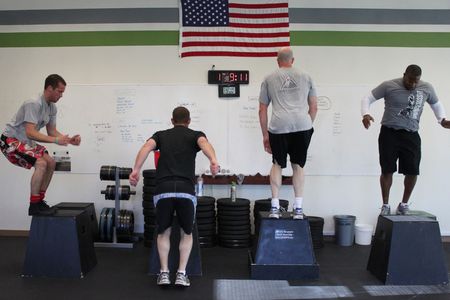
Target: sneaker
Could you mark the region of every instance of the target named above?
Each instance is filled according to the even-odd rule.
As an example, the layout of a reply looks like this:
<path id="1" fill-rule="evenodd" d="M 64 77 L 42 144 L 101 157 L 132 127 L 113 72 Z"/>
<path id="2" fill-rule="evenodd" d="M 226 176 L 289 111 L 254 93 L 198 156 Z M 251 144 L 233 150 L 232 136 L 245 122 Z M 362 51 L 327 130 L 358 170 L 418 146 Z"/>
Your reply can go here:
<path id="1" fill-rule="evenodd" d="M 175 283 L 175 285 L 185 287 L 189 287 L 190 285 L 190 281 L 187 275 L 183 274 L 184 273 L 177 272 Z"/>
<path id="2" fill-rule="evenodd" d="M 276 207 L 272 207 L 270 211 L 269 218 L 272 218 L 279 219 L 281 214 L 280 211 L 280 209 Z"/>
<path id="3" fill-rule="evenodd" d="M 41 215 L 52 215 L 56 212 L 56 208 L 51 207 L 45 202 L 47 201 L 42 200 L 42 201 L 35 203 L 30 203 L 29 210 L 28 214 L 30 215 L 28 216 Z"/>
<path id="4" fill-rule="evenodd" d="M 303 210 L 302 208 L 295 208 L 294 210 L 293 219 L 304 219 L 304 215 Z"/>
<path id="5" fill-rule="evenodd" d="M 399 203 L 398 208 L 397 206 L 396 214 L 399 215 L 407 215 L 409 212 L 409 205 L 406 203 Z"/>
<path id="6" fill-rule="evenodd" d="M 161 272 L 158 276 L 157 281 L 157 285 L 162 286 L 170 285 L 171 284 L 170 279 L 169 272 Z"/>
<path id="7" fill-rule="evenodd" d="M 388 204 L 383 204 L 383 205 L 381 209 L 380 215 L 383 216 L 390 215 L 391 213 L 390 205 Z"/>

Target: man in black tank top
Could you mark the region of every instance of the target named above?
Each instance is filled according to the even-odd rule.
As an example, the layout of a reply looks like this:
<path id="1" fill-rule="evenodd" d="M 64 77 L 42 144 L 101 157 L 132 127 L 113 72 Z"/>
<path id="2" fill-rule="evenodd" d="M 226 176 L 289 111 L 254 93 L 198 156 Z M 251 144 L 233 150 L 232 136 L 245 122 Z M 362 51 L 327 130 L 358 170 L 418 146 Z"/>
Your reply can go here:
<path id="1" fill-rule="evenodd" d="M 202 151 L 210 162 L 210 170 L 213 175 L 217 174 L 219 168 L 214 149 L 203 132 L 189 129 L 190 119 L 190 112 L 185 107 L 178 107 L 173 110 L 172 119 L 173 128 L 156 132 L 142 147 L 137 155 L 133 170 L 129 177 L 131 185 L 136 186 L 139 180 L 141 169 L 150 152 L 154 150 L 160 150 L 160 155 L 156 172 L 156 186 L 154 200 L 156 211 L 156 219 L 158 236 L 157 243 L 161 269 L 157 281 L 157 285 L 170 285 L 168 262 L 168 256 L 170 248 L 170 238 L 172 219 L 175 211 L 181 228 L 180 233 L 180 259 L 175 284 L 182 286 L 189 286 L 190 282 L 186 275 L 186 267 L 192 247 L 192 232 L 195 214 L 195 209 L 197 200 L 195 194 L 195 160 L 197 152 Z"/>

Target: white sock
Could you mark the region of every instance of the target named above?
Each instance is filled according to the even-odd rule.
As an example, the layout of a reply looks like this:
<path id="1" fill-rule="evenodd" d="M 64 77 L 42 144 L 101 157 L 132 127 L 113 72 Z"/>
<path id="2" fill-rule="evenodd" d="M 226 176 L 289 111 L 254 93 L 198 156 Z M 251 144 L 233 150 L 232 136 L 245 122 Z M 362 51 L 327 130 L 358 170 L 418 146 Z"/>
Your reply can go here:
<path id="1" fill-rule="evenodd" d="M 302 208 L 303 198 L 304 197 L 295 197 L 294 204 L 294 209 L 297 208 Z"/>
<path id="2" fill-rule="evenodd" d="M 179 270 L 178 269 L 177 273 L 182 273 L 180 274 L 186 275 L 186 271 L 184 269 L 183 271 Z"/>
<path id="3" fill-rule="evenodd" d="M 280 198 L 272 198 L 271 201 L 271 207 L 275 207 L 279 209 L 280 208 L 279 199 Z"/>
<path id="4" fill-rule="evenodd" d="M 160 273 L 169 273 L 169 270 L 160 270 Z"/>

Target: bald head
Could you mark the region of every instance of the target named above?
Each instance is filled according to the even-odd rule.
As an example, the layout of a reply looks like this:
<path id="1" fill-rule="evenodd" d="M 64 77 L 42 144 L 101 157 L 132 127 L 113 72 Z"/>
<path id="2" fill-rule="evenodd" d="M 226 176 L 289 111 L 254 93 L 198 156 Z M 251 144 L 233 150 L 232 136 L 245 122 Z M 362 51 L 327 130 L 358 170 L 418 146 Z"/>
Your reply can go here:
<path id="1" fill-rule="evenodd" d="M 277 61 L 279 66 L 282 67 L 291 67 L 293 63 L 294 59 L 292 49 L 289 47 L 283 47 L 279 49 L 277 57 Z"/>

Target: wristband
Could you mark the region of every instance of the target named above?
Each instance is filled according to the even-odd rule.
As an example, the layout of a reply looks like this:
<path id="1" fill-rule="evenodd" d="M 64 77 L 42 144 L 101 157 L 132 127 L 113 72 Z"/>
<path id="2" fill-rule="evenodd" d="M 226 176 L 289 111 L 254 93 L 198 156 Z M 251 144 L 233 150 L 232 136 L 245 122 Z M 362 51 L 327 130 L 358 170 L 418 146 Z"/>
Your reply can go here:
<path id="1" fill-rule="evenodd" d="M 55 137 L 55 144 L 58 144 L 58 137 Z"/>

